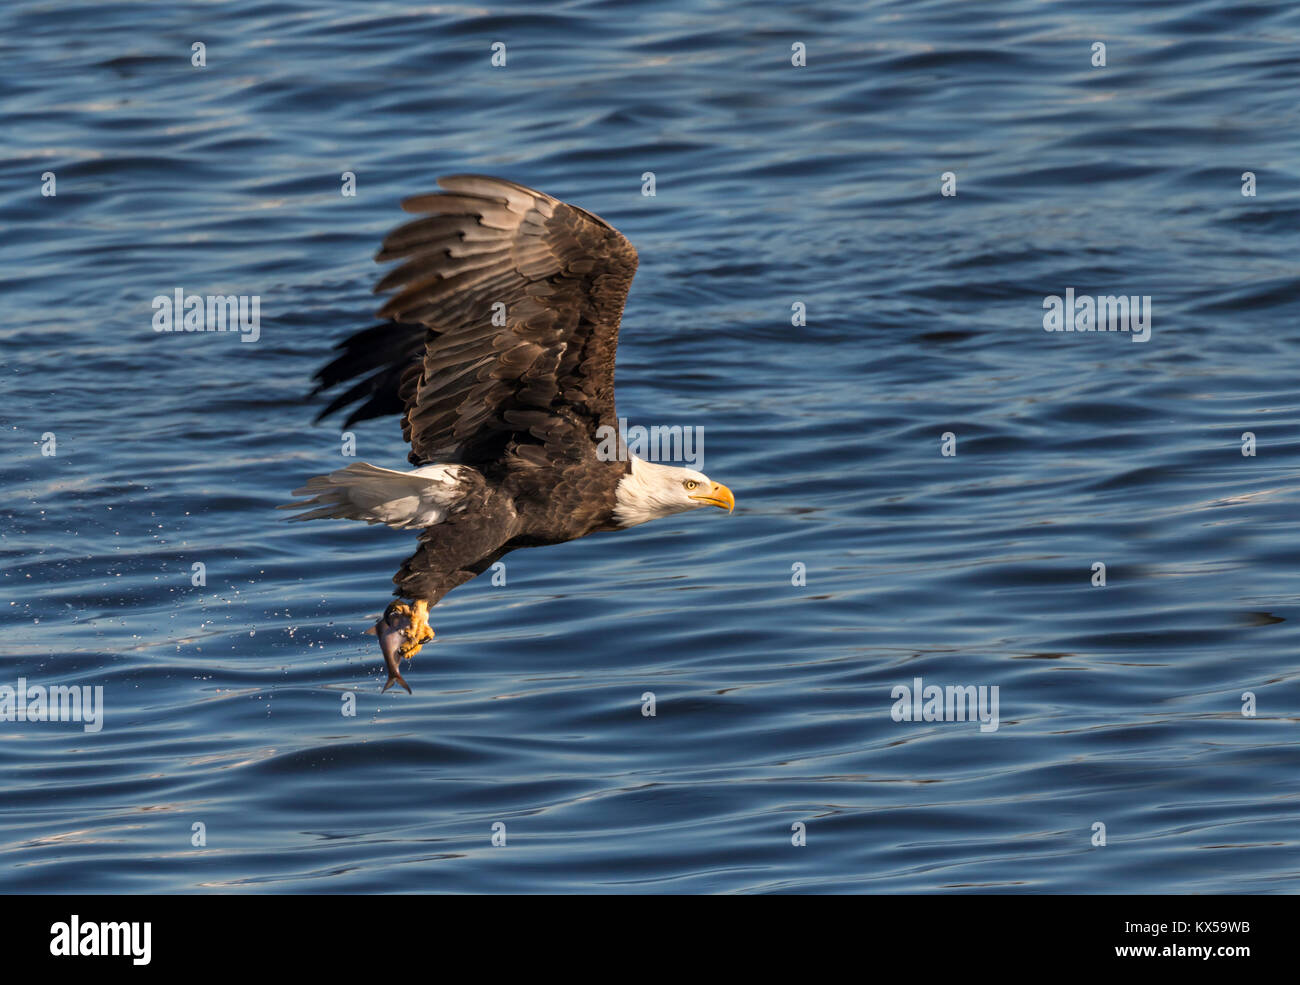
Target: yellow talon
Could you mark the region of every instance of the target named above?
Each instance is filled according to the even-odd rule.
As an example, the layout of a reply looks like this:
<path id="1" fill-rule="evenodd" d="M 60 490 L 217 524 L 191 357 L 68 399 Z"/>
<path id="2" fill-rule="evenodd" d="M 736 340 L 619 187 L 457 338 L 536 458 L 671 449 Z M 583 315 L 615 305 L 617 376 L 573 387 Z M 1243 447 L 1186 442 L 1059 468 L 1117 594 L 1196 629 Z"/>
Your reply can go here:
<path id="1" fill-rule="evenodd" d="M 435 635 L 427 620 L 428 604 L 423 600 L 417 600 L 410 607 L 400 602 L 392 611 L 407 616 L 408 626 L 405 632 L 405 640 L 398 650 L 400 657 L 409 660 L 422 649 L 423 645 L 433 639 Z"/>

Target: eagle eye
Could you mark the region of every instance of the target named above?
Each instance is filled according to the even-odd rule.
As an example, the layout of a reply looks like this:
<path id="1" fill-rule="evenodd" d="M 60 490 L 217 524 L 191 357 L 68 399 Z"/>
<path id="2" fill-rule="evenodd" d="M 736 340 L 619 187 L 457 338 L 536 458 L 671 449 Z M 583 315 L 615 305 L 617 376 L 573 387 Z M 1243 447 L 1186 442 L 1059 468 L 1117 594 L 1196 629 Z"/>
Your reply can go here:
<path id="1" fill-rule="evenodd" d="M 696 488 L 699 484 L 696 480 L 689 479 L 685 480 L 683 484 L 686 490 L 692 490 Z"/>

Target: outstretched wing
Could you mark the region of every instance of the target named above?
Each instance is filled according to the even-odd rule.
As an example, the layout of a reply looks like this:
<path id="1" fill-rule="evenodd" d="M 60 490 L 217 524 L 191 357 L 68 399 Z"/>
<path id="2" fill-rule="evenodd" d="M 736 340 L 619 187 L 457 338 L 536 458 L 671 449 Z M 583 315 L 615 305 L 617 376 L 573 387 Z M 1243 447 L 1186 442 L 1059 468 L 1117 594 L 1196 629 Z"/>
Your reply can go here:
<path id="1" fill-rule="evenodd" d="M 448 462 L 481 465 L 497 461 L 507 448 L 527 459 L 526 445 L 545 446 L 548 457 L 589 458 L 599 425 L 615 425 L 614 376 L 618 330 L 624 302 L 637 266 L 636 250 L 618 231 L 593 214 L 517 184 L 484 176 L 455 176 L 438 179 L 443 191 L 406 200 L 402 208 L 423 216 L 391 232 L 376 259 L 404 261 L 384 277 L 375 290 L 395 292 L 377 314 L 391 321 L 387 335 L 376 326 L 343 342 L 345 353 L 318 375 L 324 386 L 371 373 L 334 403 L 364 400 L 360 413 L 371 416 L 402 403 L 402 425 L 415 463 Z M 423 350 L 415 351 L 414 325 L 423 326 Z"/>

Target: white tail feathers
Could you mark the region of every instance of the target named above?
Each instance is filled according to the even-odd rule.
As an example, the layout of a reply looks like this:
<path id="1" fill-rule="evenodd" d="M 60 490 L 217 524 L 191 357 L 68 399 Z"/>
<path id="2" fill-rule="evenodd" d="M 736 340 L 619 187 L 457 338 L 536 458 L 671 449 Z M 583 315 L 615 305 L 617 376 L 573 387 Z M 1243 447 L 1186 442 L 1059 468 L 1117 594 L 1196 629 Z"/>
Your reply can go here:
<path id="1" fill-rule="evenodd" d="M 460 480 L 463 467 L 452 465 L 426 465 L 409 472 L 390 470 L 362 462 L 353 464 L 329 474 L 312 478 L 302 487 L 293 491 L 292 496 L 309 498 L 281 505 L 277 509 L 301 509 L 306 511 L 288 518 L 292 520 L 339 518 L 360 520 L 370 524 L 381 523 L 399 529 L 430 527 L 442 521 L 463 493 Z"/>

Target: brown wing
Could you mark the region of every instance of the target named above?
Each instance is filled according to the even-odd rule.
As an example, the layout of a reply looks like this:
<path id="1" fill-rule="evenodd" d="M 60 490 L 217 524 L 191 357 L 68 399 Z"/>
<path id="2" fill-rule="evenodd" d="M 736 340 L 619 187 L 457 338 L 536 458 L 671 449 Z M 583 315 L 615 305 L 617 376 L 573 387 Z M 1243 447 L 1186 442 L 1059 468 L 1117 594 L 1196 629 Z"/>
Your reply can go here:
<path id="1" fill-rule="evenodd" d="M 615 425 L 614 376 L 618 330 L 624 302 L 637 266 L 637 252 L 623 236 L 597 216 L 512 182 L 481 176 L 455 176 L 438 179 L 445 192 L 408 199 L 402 208 L 424 216 L 395 230 L 385 240 L 378 261 L 404 260 L 381 280 L 375 291 L 396 291 L 377 315 L 400 324 L 419 323 L 427 328 L 423 357 L 403 372 L 398 395 L 404 404 L 403 433 L 412 446 L 412 461 L 481 464 L 497 460 L 507 448 L 534 444 L 570 457 L 589 457 L 600 424 Z"/>

